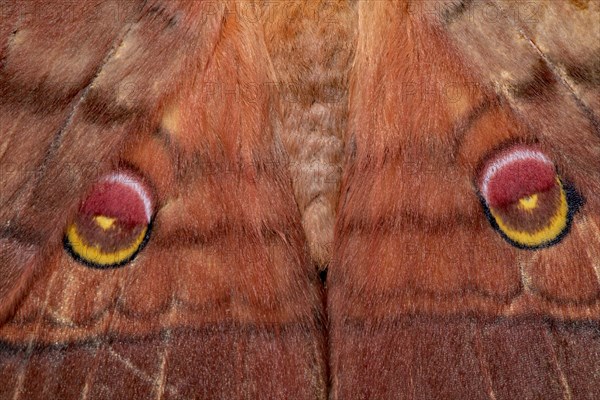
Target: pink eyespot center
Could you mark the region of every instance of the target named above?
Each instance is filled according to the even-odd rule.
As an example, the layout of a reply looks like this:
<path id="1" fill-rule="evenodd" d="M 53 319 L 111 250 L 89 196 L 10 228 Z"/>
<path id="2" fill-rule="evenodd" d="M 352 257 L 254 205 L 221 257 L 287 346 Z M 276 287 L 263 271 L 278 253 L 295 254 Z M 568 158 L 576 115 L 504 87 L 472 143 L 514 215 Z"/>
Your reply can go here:
<path id="1" fill-rule="evenodd" d="M 480 182 L 480 190 L 485 200 L 490 207 L 497 208 L 503 208 L 539 193 L 545 192 L 556 186 L 556 173 L 554 165 L 547 156 L 535 147 L 518 146 L 502 153 L 488 162 L 481 175 Z"/>
<path id="2" fill-rule="evenodd" d="M 535 159 L 526 159 L 524 160 L 518 160 L 506 166 L 500 170 L 493 176 L 488 185 L 487 198 L 488 204 L 493 207 L 502 208 L 514 203 L 524 198 L 530 197 L 538 193 L 547 191 L 556 185 L 556 174 L 553 166 Z"/>
<path id="3" fill-rule="evenodd" d="M 131 184 L 127 184 L 126 177 L 122 176 L 117 176 L 100 183 L 94 186 L 91 192 L 82 205 L 80 209 L 81 214 L 94 217 L 99 216 L 115 219 L 121 224 L 125 226 L 130 227 L 137 225 L 146 225 L 149 221 L 149 217 L 146 212 L 145 203 L 145 199 L 148 199 L 147 195 L 138 183 L 130 180 Z"/>
<path id="4" fill-rule="evenodd" d="M 536 146 L 516 145 L 508 149 L 501 151 L 486 163 L 478 180 L 478 187 L 484 209 L 491 224 L 504 238 L 517 247 L 535 249 L 557 243 L 569 229 L 572 206 L 565 184 L 558 175 L 554 164 L 549 157 Z"/>

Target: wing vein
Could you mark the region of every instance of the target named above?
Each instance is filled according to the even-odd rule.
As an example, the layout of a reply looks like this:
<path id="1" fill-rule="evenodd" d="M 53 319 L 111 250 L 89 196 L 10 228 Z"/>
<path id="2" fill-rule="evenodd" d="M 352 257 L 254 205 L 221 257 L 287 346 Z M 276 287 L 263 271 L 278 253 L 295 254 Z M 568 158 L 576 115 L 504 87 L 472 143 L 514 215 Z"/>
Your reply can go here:
<path id="1" fill-rule="evenodd" d="M 589 120 L 593 127 L 596 135 L 600 136 L 600 118 L 596 115 L 594 111 L 577 93 L 569 81 L 560 73 L 559 69 L 555 64 L 537 44 L 531 36 L 517 20 L 508 13 L 506 13 L 502 6 L 499 3 L 500 0 L 492 0 L 494 5 L 512 24 L 521 36 L 525 38 L 534 51 L 544 60 L 550 70 L 557 79 L 560 84 L 565 87 L 574 99 L 577 105 L 583 113 Z"/>
<path id="2" fill-rule="evenodd" d="M 550 349 L 551 357 L 551 362 L 556 369 L 557 374 L 562 387 L 564 392 L 564 400 L 572 400 L 572 391 L 565 374 L 559 362 L 555 347 L 556 341 L 553 336 L 549 325 L 544 331 L 547 344 Z"/>

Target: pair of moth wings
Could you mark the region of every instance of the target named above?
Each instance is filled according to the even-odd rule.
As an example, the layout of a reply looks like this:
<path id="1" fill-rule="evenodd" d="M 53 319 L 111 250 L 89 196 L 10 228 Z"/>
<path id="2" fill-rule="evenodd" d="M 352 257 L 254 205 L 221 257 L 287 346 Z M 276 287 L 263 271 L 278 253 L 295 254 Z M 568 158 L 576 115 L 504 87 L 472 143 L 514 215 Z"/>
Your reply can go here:
<path id="1" fill-rule="evenodd" d="M 179 1 L 172 0 L 55 2 L 0 0 L 0 169 L 0 399 L 74 398 L 421 399 L 597 399 L 600 395 L 600 50 L 600 4 L 595 0 L 513 1 L 508 0 L 241 2 Z"/>

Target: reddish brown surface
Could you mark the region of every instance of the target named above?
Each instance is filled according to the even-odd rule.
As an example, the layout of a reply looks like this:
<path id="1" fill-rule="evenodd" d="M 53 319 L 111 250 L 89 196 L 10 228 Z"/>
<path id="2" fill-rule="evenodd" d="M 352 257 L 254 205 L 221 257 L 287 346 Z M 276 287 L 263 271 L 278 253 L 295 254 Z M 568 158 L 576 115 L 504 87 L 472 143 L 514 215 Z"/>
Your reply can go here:
<path id="1" fill-rule="evenodd" d="M 333 398 L 346 399 L 507 399 L 595 399 L 600 390 L 600 382 L 597 378 L 600 349 L 600 331 L 596 325 L 573 323 L 550 323 L 535 319 L 515 320 L 500 318 L 496 320 L 484 321 L 466 317 L 450 318 L 434 318 L 413 316 L 372 324 L 350 324 L 334 327 L 333 348 L 338 350 L 332 357 Z"/>
<path id="2" fill-rule="evenodd" d="M 597 119 L 571 96 L 569 87 L 549 67 L 519 72 L 532 80 L 515 87 L 494 81 L 495 93 L 450 40 L 449 29 L 416 2 L 341 2 L 345 24 L 358 12 L 357 49 L 328 47 L 318 66 L 335 57 L 342 70 L 353 56 L 347 117 L 343 107 L 332 107 L 333 122 L 313 102 L 325 82 L 345 87 L 345 70 L 331 75 L 300 65 L 279 70 L 308 77 L 306 105 L 337 130 L 348 117 L 349 127 L 327 135 L 346 142 L 334 242 L 314 234 L 331 227 L 338 177 L 314 191 L 328 200 L 323 214 L 298 210 L 312 199 L 301 186 L 316 175 L 288 173 L 288 157 L 278 139 L 280 126 L 277 93 L 267 90 L 249 93 L 242 89 L 276 79 L 267 48 L 294 54 L 295 48 L 284 43 L 265 45 L 261 24 L 217 2 L 157 1 L 103 2 L 89 21 L 94 4 L 86 2 L 67 10 L 58 6 L 19 20 L 11 9 L 0 23 L 0 128 L 0 166 L 11 173 L 3 175 L 0 220 L 0 399 L 96 398 L 433 399 L 596 399 L 600 389 L 600 217 Z M 586 200 L 561 244 L 533 252 L 513 248 L 492 229 L 477 198 L 477 177 L 486 159 L 513 143 L 537 144 Z M 121 166 L 139 171 L 156 193 L 156 217 L 150 242 L 133 262 L 122 269 L 92 270 L 74 261 L 61 246 L 61 238 L 89 187 L 102 175 Z M 328 272 L 326 319 L 316 270 L 333 252 Z M 298 165 L 308 160 L 300 133 L 287 137 Z M 467 4 L 444 0 L 446 22 L 457 19 Z M 296 5 L 294 15 L 336 11 L 317 1 L 305 9 Z M 495 49 L 485 34 L 464 42 L 475 48 Z M 324 159 L 337 167 L 340 156 L 337 142 Z M 302 31 L 302 24 L 288 26 L 279 19 L 273 30 Z M 314 126 L 315 120 L 296 117 L 288 127 Z M 326 215 L 327 220 L 304 223 L 302 215 Z M 493 26 L 509 37 L 517 32 L 500 24 Z M 353 29 L 326 29 L 353 38 Z"/>
<path id="3" fill-rule="evenodd" d="M 328 276 L 328 313 L 330 320 L 330 358 L 333 399 L 592 399 L 600 393 L 598 352 L 600 344 L 600 302 L 598 258 L 600 218 L 593 204 L 585 205 L 575 217 L 572 230 L 559 245 L 533 252 L 512 247 L 492 229 L 478 201 L 477 182 L 482 165 L 498 152 L 514 143 L 536 143 L 553 160 L 587 154 L 587 141 L 561 149 L 550 130 L 534 130 L 501 98 L 497 98 L 470 70 L 429 13 L 408 12 L 403 2 L 371 2 L 359 4 L 358 50 L 351 76 L 349 131 L 353 136 L 343 178 L 334 257 Z M 460 95 L 459 101 L 446 95 L 443 89 L 451 84 Z M 570 177 L 578 172 L 561 163 L 560 173 Z M 580 372 L 574 368 L 574 360 L 580 363 Z"/>
<path id="4" fill-rule="evenodd" d="M 314 344 L 313 333 L 300 326 L 283 327 L 276 330 L 251 327 L 214 326 L 198 330 L 166 331 L 161 334 L 134 340 L 115 339 L 111 340 L 101 339 L 87 343 L 23 350 L 2 346 L 0 350 L 0 398 L 45 399 L 49 397 L 67 399 L 87 398 L 100 399 L 119 398 L 138 399 L 147 398 L 180 399 L 246 398 L 261 399 L 309 399 L 322 398 L 324 393 L 321 352 Z"/>

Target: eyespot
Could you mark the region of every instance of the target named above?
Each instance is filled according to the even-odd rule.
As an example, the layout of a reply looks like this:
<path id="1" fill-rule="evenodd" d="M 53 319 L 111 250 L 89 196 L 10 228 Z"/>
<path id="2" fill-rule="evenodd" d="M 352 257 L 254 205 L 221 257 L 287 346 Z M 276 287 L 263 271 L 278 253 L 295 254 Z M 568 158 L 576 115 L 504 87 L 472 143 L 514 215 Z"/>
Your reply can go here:
<path id="1" fill-rule="evenodd" d="M 484 166 L 478 181 L 479 193 L 484 210 L 492 226 L 509 242 L 519 248 L 534 249 L 550 246 L 559 242 L 569 230 L 573 216 L 581 204 L 581 199 L 575 190 L 565 184 L 556 171 L 556 167 L 550 158 L 536 146 L 515 145 L 491 158 Z"/>
<path id="2" fill-rule="evenodd" d="M 67 228 L 64 238 L 64 244 L 67 251 L 77 260 L 91 267 L 98 268 L 113 268 L 121 266 L 133 260 L 149 239 L 153 208 L 152 198 L 146 185 L 135 174 L 128 172 L 120 172 L 107 175 L 99 180 L 92 188 L 86 199 L 82 202 L 74 220 Z"/>

